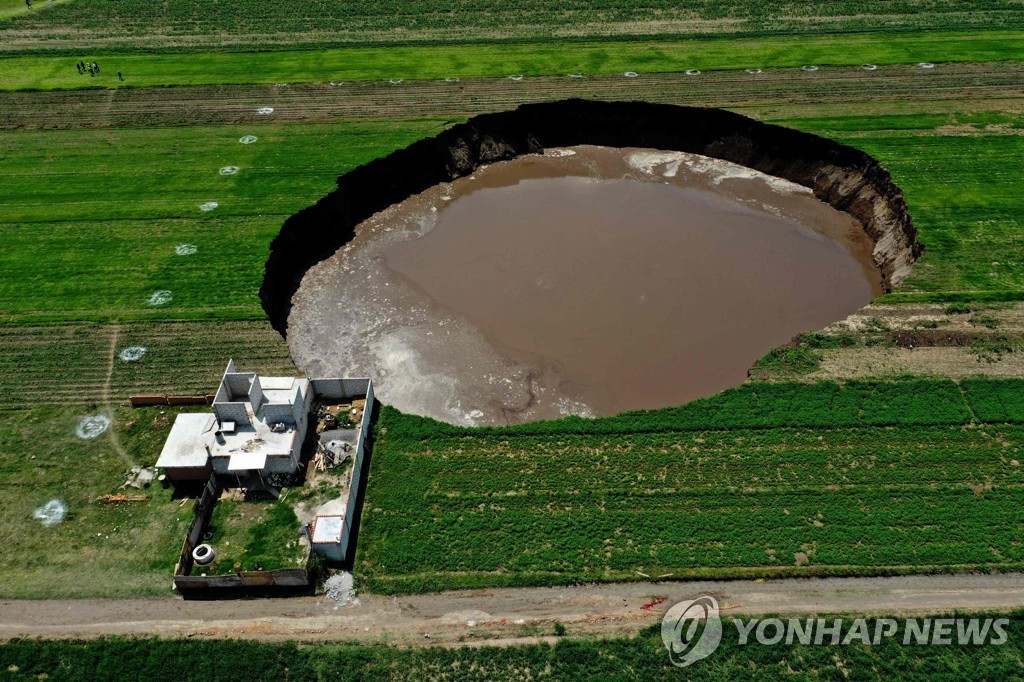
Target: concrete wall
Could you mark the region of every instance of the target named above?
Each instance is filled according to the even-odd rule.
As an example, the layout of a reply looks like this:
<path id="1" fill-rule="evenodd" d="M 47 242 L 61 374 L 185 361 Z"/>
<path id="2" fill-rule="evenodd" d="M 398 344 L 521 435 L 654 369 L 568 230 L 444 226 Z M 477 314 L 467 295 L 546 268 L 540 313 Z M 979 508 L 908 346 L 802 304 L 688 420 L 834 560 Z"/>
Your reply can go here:
<path id="1" fill-rule="evenodd" d="M 254 372 L 245 372 L 241 373 L 237 373 L 225 374 L 224 381 L 230 391 L 232 399 L 236 400 L 248 396 L 251 385 L 256 376 Z"/>
<path id="2" fill-rule="evenodd" d="M 268 403 L 263 406 L 263 414 L 268 424 L 279 422 L 295 426 L 297 422 L 295 416 L 296 408 L 289 404 Z"/>
<path id="3" fill-rule="evenodd" d="M 348 561 L 354 556 L 355 546 L 355 536 L 353 524 L 353 519 L 358 519 L 362 498 L 360 494 L 364 479 L 367 474 L 368 457 L 367 456 L 368 440 L 371 432 L 375 401 L 372 382 L 367 379 L 365 387 L 366 405 L 360 421 L 358 440 L 355 451 L 352 477 L 346 511 L 341 546 L 341 563 Z"/>
<path id="4" fill-rule="evenodd" d="M 252 404 L 254 412 L 258 410 L 263 398 L 263 394 L 261 384 L 258 375 L 253 375 L 252 383 L 249 389 L 248 396 L 249 402 Z"/>
<path id="5" fill-rule="evenodd" d="M 249 425 L 250 423 L 245 403 L 237 402 L 224 402 L 226 403 L 215 402 L 213 406 L 219 422 L 233 421 L 242 426 Z"/>
<path id="6" fill-rule="evenodd" d="M 200 543 L 200 539 L 205 528 L 208 524 L 220 492 L 220 487 L 216 477 L 210 476 L 202 493 L 193 505 L 194 518 L 188 529 L 175 570 L 175 580 L 179 576 L 188 576 L 193 568 L 194 562 L 191 551 Z"/>
<path id="7" fill-rule="evenodd" d="M 310 380 L 315 398 L 329 400 L 339 400 L 346 401 L 362 397 L 367 394 L 368 388 L 371 382 L 368 378 L 345 379 L 335 378 L 319 378 Z"/>

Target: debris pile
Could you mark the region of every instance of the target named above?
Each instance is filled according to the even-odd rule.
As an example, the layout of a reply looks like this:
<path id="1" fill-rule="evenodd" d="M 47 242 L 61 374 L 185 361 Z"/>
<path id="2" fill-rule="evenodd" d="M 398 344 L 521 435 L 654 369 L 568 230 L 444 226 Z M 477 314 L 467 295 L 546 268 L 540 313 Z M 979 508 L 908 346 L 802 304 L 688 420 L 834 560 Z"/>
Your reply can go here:
<path id="1" fill-rule="evenodd" d="M 339 572 L 331 576 L 325 583 L 325 590 L 326 596 L 338 606 L 358 605 L 359 603 L 355 596 L 355 591 L 353 583 L 353 576 L 347 572 Z"/>

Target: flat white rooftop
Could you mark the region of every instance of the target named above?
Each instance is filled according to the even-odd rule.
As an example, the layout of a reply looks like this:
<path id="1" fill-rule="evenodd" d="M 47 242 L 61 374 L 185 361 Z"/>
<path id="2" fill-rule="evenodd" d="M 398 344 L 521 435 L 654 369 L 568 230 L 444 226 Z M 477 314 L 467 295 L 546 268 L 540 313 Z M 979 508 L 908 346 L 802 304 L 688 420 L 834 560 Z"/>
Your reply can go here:
<path id="1" fill-rule="evenodd" d="M 211 448 L 211 455 L 215 457 L 230 456 L 229 471 L 239 471 L 250 469 L 262 469 L 267 456 L 278 455 L 289 455 L 298 435 L 296 429 L 290 425 L 282 432 L 273 432 L 272 425 L 259 419 L 250 410 L 249 415 L 252 424 L 247 426 L 236 426 L 236 430 L 230 433 L 222 433 L 223 443 L 215 442 Z M 263 461 L 257 462 L 261 456 Z"/>
<path id="2" fill-rule="evenodd" d="M 186 413 L 177 416 L 156 464 L 158 468 L 200 468 L 208 465 L 208 455 L 207 448 L 215 443 L 214 433 L 216 425 L 215 415 L 209 413 Z"/>
<path id="3" fill-rule="evenodd" d="M 312 543 L 319 544 L 340 543 L 341 541 L 344 522 L 344 516 L 340 515 L 331 515 L 329 516 L 318 516 L 315 518 L 312 530 Z"/>

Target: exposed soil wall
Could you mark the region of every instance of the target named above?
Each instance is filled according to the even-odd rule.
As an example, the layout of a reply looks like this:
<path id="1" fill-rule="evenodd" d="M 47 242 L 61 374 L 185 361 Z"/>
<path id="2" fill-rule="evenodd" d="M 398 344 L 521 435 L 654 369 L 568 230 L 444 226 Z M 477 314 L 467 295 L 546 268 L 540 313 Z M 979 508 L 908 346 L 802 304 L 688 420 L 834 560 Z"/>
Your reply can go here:
<path id="1" fill-rule="evenodd" d="M 900 282 L 923 251 L 900 190 L 877 161 L 861 151 L 809 134 L 764 123 L 724 110 L 644 103 L 566 100 L 557 102 L 524 105 L 512 111 L 482 115 L 360 167 L 339 178 L 337 190 L 287 220 L 272 246 L 259 296 L 274 328 L 285 335 L 292 298 L 307 270 L 353 238 L 356 225 L 385 208 L 440 183 L 471 174 L 480 164 L 488 164 L 549 148 L 582 145 L 649 148 L 695 153 L 732 162 L 812 188 L 816 197 L 857 219 L 875 244 L 873 258 L 887 291 Z"/>

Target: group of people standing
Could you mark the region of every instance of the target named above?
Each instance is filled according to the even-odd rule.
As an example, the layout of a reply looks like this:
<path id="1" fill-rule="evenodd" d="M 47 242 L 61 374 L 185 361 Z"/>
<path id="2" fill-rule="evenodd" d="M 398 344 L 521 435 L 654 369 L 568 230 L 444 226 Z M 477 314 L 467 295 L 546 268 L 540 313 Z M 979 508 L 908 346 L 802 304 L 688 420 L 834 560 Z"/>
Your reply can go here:
<path id="1" fill-rule="evenodd" d="M 79 61 L 76 65 L 79 74 L 82 75 L 87 72 L 93 77 L 100 72 L 100 68 L 97 62 L 87 63 L 83 61 Z M 117 71 L 117 75 L 120 81 L 124 81 L 124 79 L 121 71 Z"/>

